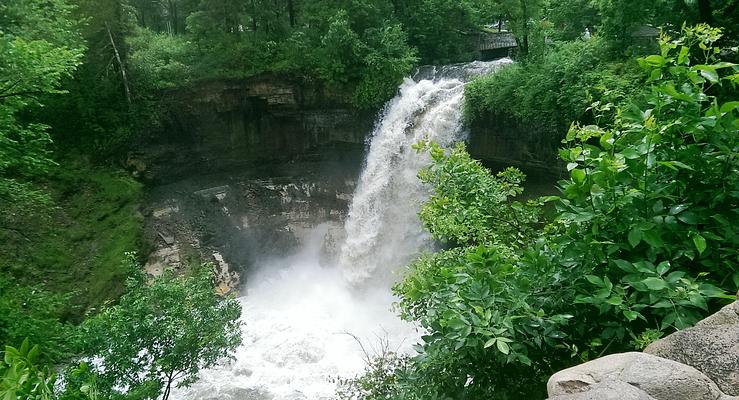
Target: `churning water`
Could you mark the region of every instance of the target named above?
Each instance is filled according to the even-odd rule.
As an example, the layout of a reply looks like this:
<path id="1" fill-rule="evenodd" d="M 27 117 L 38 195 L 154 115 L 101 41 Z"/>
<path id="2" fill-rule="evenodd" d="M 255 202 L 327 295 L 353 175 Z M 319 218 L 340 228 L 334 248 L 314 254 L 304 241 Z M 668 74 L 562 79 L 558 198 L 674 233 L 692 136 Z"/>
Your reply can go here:
<path id="1" fill-rule="evenodd" d="M 391 309 L 393 298 L 390 291 L 395 272 L 430 244 L 416 216 L 421 204 L 428 196 L 428 188 L 423 187 L 415 176 L 428 159 L 425 155 L 416 153 L 410 146 L 423 139 L 431 139 L 446 147 L 463 138 L 461 105 L 465 80 L 471 76 L 489 73 L 512 61 L 502 60 L 423 69 L 400 86 L 398 95 L 386 107 L 370 139 L 369 153 L 344 226 L 346 236 L 334 265 L 322 265 L 320 254 L 328 226 L 320 226 L 304 235 L 302 251 L 290 257 L 265 263 L 250 276 L 242 299 L 243 345 L 238 349 L 233 362 L 202 372 L 200 381 L 191 388 L 175 391 L 173 398 L 198 400 L 309 400 L 332 399 L 335 388 L 331 378 L 352 376 L 362 371 L 364 355 L 355 337 L 370 348 L 381 339 L 388 340 L 392 350 L 408 352 L 419 336 L 414 327 L 399 320 Z"/>

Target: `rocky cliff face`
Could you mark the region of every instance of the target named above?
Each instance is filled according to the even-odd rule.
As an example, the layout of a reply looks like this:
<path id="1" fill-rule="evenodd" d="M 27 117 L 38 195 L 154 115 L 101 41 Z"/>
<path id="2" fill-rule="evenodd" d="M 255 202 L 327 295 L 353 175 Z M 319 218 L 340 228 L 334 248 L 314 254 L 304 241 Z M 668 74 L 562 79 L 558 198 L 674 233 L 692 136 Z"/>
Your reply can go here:
<path id="1" fill-rule="evenodd" d="M 145 267 L 148 273 L 155 276 L 161 274 L 167 267 L 183 273 L 192 261 L 209 261 L 214 264 L 220 291 L 225 293 L 238 288 L 241 275 L 257 263 L 290 255 L 299 247 L 301 234 L 321 224 L 341 227 L 355 184 L 356 168 L 342 163 L 330 162 L 294 162 L 274 166 L 267 174 L 248 170 L 195 175 L 170 183 L 153 186 L 148 192 L 145 206 L 142 211 L 145 216 L 145 236 L 152 249 Z"/>
<path id="2" fill-rule="evenodd" d="M 167 182 L 196 173 L 208 173 L 296 160 L 353 160 L 360 164 L 366 138 L 371 133 L 376 114 L 372 112 L 358 112 L 352 107 L 346 94 L 268 74 L 247 80 L 202 82 L 191 87 L 174 90 L 166 94 L 163 128 L 140 145 L 137 152 L 131 154 L 128 161 L 129 167 L 154 180 Z M 508 122 L 491 120 L 470 127 L 469 150 L 473 156 L 495 166 L 516 166 L 531 174 L 551 174 L 556 162 L 557 138 L 542 137 L 540 132 L 522 128 Z"/>
<path id="3" fill-rule="evenodd" d="M 362 152 L 365 138 L 371 131 L 374 114 L 354 111 L 346 97 L 339 93 L 331 93 L 324 89 L 272 76 L 264 76 L 242 81 L 216 81 L 200 83 L 192 87 L 170 91 L 166 95 L 163 129 L 140 146 L 139 151 L 129 156 L 129 166 L 148 174 L 150 178 L 167 181 L 194 173 L 214 172 L 241 167 L 283 162 L 298 159 L 337 159 L 355 158 Z"/>
<path id="4" fill-rule="evenodd" d="M 166 267 L 186 268 L 190 259 L 214 261 L 224 292 L 238 287 L 239 274 L 261 260 L 288 253 L 296 247 L 300 231 L 324 222 L 341 225 L 364 157 L 365 142 L 372 130 L 375 114 L 356 112 L 342 94 L 272 76 L 264 76 L 244 81 L 212 81 L 167 93 L 163 129 L 143 143 L 129 156 L 128 167 L 150 183 L 145 207 L 147 240 L 152 250 L 146 269 L 155 276 Z M 537 167 L 547 171 L 551 165 L 540 157 L 547 156 L 544 145 L 523 137 L 517 132 L 491 126 L 472 131 L 470 151 L 478 158 L 505 166 L 513 164 L 529 172 Z M 551 189 L 551 179 L 546 179 L 546 188 Z"/>
<path id="5" fill-rule="evenodd" d="M 468 150 L 472 156 L 492 165 L 509 166 L 514 166 L 521 169 L 529 174 L 557 175 L 559 171 L 558 149 L 562 146 L 560 142 L 562 138 L 543 135 L 540 130 L 524 127 L 504 118 L 492 118 L 486 121 L 480 121 L 469 127 L 470 132 Z"/>

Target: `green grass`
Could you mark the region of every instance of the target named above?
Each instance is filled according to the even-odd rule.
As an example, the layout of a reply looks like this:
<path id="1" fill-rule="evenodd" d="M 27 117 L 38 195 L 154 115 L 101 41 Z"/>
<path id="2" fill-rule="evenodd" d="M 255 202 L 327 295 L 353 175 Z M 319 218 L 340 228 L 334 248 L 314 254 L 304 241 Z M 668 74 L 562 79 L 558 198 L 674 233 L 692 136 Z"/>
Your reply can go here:
<path id="1" fill-rule="evenodd" d="M 7 270 L 21 284 L 38 286 L 53 293 L 72 293 L 71 297 L 61 314 L 73 321 L 79 321 L 82 316 L 104 302 L 116 298 L 122 293 L 127 271 L 122 262 L 125 251 L 139 251 L 142 247 L 143 217 L 138 212 L 143 192 L 142 185 L 122 172 L 114 169 L 95 166 L 79 160 L 63 161 L 49 178 L 47 185 L 52 198 L 52 207 L 47 210 L 39 210 L 33 226 L 25 227 L 34 232 L 24 241 L 11 241 L 0 244 L 0 271 Z"/>

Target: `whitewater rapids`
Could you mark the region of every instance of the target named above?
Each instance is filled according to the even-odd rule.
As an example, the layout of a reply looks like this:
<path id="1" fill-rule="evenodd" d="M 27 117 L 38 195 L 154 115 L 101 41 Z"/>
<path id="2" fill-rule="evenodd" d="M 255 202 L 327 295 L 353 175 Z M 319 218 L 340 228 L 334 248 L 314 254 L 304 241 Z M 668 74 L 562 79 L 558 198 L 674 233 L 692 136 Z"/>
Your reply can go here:
<path id="1" fill-rule="evenodd" d="M 392 309 L 393 297 L 389 288 L 397 278 L 396 271 L 430 246 L 429 236 L 423 230 L 417 217 L 420 206 L 429 195 L 429 189 L 420 184 L 416 176 L 420 168 L 429 161 L 426 155 L 416 153 L 410 146 L 423 139 L 430 139 L 446 146 L 463 139 L 462 114 L 464 83 L 469 77 L 490 73 L 511 60 L 489 61 L 421 70 L 414 79 L 407 78 L 399 89 L 399 93 L 386 107 L 371 136 L 366 161 L 344 225 L 345 237 L 334 265 L 321 265 L 321 250 L 328 226 L 323 225 L 306 232 L 301 239 L 302 251 L 283 259 L 264 262 L 248 278 L 239 301 L 242 305 L 243 343 L 236 352 L 234 360 L 200 373 L 200 381 L 190 388 L 175 390 L 171 397 L 177 400 L 317 400 L 335 398 L 335 378 L 355 376 L 363 371 L 365 355 L 357 339 L 371 352 L 384 340 L 392 350 L 409 354 L 421 335 L 414 326 L 399 320 Z"/>

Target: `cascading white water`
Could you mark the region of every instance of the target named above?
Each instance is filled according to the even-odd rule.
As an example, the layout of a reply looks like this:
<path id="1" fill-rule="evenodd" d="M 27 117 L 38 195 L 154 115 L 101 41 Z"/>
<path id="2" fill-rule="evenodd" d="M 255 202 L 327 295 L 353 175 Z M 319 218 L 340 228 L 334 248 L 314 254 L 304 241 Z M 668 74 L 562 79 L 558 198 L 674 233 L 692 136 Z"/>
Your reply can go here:
<path id="1" fill-rule="evenodd" d="M 349 210 L 349 216 L 345 226 L 347 239 L 341 249 L 340 261 L 350 282 L 360 282 L 370 278 L 387 281 L 387 274 L 399 266 L 408 263 L 428 242 L 428 238 L 421 226 L 417 214 L 421 204 L 428 196 L 428 191 L 416 177 L 419 170 L 428 161 L 426 157 L 414 151 L 411 146 L 424 139 L 432 140 L 445 147 L 463 139 L 463 131 L 461 125 L 464 82 L 468 77 L 489 73 L 500 66 L 510 63 L 509 58 L 492 62 L 474 62 L 469 64 L 449 66 L 418 72 L 422 78 L 417 82 L 409 78 L 401 85 L 399 95 L 389 103 L 372 136 L 366 164 Z"/>
<path id="2" fill-rule="evenodd" d="M 345 226 L 346 238 L 341 248 L 338 265 L 321 265 L 319 252 L 327 229 L 325 225 L 306 235 L 303 250 L 296 255 L 267 263 L 249 277 L 242 303 L 243 345 L 237 350 L 234 361 L 201 373 L 199 382 L 192 387 L 173 392 L 172 399 L 211 400 L 307 400 L 332 399 L 336 387 L 331 378 L 352 376 L 362 371 L 364 355 L 354 336 L 370 346 L 380 337 L 387 340 L 396 351 L 408 352 L 419 336 L 414 327 L 399 320 L 391 310 L 392 297 L 388 279 L 394 270 L 416 256 L 429 242 L 417 218 L 418 209 L 429 194 L 416 178 L 419 168 L 428 160 L 410 147 L 420 140 L 431 139 L 445 146 L 462 139 L 461 110 L 464 80 L 469 76 L 487 73 L 512 61 L 504 59 L 492 62 L 480 62 L 419 71 L 414 80 L 406 78 L 397 97 L 388 104 L 373 133 L 365 166 L 353 199 Z"/>

